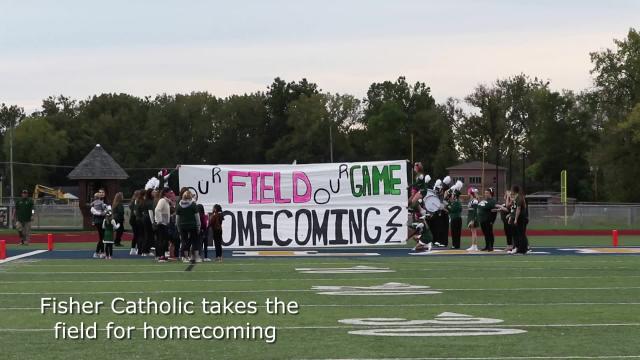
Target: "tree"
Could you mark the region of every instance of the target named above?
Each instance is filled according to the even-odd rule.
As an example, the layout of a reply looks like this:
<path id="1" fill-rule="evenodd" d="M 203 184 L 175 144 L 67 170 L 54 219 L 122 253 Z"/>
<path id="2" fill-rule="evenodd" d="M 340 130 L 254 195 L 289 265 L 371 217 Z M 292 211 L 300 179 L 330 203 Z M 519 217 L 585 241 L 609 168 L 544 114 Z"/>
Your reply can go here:
<path id="1" fill-rule="evenodd" d="M 634 169 L 638 159 L 636 155 L 640 150 L 637 143 L 621 127 L 620 123 L 633 124 L 635 116 L 632 112 L 640 101 L 640 33 L 632 28 L 624 40 L 614 40 L 615 49 L 608 49 L 603 51 L 591 53 L 591 60 L 594 66 L 591 72 L 594 76 L 595 89 L 594 95 L 598 102 L 596 118 L 604 119 L 600 134 L 599 150 L 593 157 L 596 166 L 602 170 L 607 187 L 606 195 L 612 200 L 627 201 L 638 198 L 636 194 L 640 193 L 640 185 L 637 181 L 637 173 Z"/>
<path id="2" fill-rule="evenodd" d="M 14 155 L 14 161 L 25 163 L 48 164 L 59 164 L 61 159 L 67 154 L 70 142 L 65 131 L 61 130 L 57 130 L 43 117 L 27 117 L 14 129 L 13 151 Z M 17 188 L 30 188 L 39 183 L 43 183 L 48 184 L 51 169 L 45 167 L 17 164 L 13 166 L 15 171 L 14 178 L 14 182 Z M 10 151 L 8 142 L 6 142 L 4 148 L 5 155 Z"/>

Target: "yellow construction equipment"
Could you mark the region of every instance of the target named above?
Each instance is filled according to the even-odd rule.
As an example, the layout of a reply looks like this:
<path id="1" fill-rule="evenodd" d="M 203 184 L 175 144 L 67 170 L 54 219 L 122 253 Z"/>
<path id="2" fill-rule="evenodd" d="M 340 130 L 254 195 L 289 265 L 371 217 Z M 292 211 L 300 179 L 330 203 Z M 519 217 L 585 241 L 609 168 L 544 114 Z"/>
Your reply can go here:
<path id="1" fill-rule="evenodd" d="M 45 186 L 41 185 L 37 184 L 39 185 L 36 185 L 33 193 L 33 197 L 34 201 L 38 199 L 40 196 L 40 194 L 46 194 L 52 196 L 57 200 L 67 200 L 64 195 L 66 194 L 61 190 L 59 189 L 55 189 Z"/>

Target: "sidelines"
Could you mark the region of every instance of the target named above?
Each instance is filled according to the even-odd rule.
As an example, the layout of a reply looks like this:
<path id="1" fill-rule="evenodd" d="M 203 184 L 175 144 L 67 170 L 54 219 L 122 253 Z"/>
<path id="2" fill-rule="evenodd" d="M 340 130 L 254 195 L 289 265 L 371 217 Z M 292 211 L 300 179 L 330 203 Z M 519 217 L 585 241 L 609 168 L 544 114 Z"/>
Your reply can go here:
<path id="1" fill-rule="evenodd" d="M 7 259 L 0 260 L 0 264 L 4 264 L 12 261 L 28 257 L 37 255 L 46 252 L 48 252 L 48 250 L 35 250 L 30 252 L 21 254 L 6 258 Z"/>

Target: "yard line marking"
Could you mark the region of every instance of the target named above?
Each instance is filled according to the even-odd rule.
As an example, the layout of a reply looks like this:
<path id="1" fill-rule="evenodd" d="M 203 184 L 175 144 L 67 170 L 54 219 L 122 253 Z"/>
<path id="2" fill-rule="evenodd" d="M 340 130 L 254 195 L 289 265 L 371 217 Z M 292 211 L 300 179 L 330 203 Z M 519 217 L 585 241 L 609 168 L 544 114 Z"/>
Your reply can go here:
<path id="1" fill-rule="evenodd" d="M 73 292 L 6 292 L 0 293 L 0 296 L 7 295 L 76 295 L 123 294 L 138 294 L 181 293 L 258 293 L 281 292 L 314 292 L 318 290 L 306 289 L 262 289 L 258 290 L 160 290 L 138 291 L 119 291 Z M 640 287 L 593 287 L 573 288 L 569 287 L 539 288 L 533 287 L 531 288 L 439 288 L 433 290 L 452 291 L 542 291 L 571 290 L 621 290 L 640 289 Z"/>
<path id="2" fill-rule="evenodd" d="M 3 260 L 0 260 L 0 264 L 3 264 L 16 260 L 32 256 L 45 252 L 49 251 L 47 250 L 36 250 L 30 252 L 10 257 L 7 258 Z"/>
<path id="3" fill-rule="evenodd" d="M 484 327 L 543 327 L 615 327 L 640 326 L 640 323 L 606 323 L 602 324 L 539 324 L 517 325 L 506 325 L 502 324 L 486 325 L 481 325 Z M 372 326 L 359 325 L 329 325 L 325 326 L 290 326 L 276 327 L 280 330 L 303 330 L 307 329 L 311 330 L 320 329 L 354 329 L 369 328 Z M 0 328 L 0 332 L 29 332 L 54 331 L 53 328 L 46 329 L 40 328 Z M 460 325 L 457 327 L 466 327 L 473 328 L 473 325 Z M 106 328 L 99 328 L 98 331 L 106 331 Z M 187 326 L 200 326 L 198 325 L 184 325 Z M 389 327 L 395 327 L 391 325 L 386 325 Z"/>
<path id="4" fill-rule="evenodd" d="M 567 359 L 617 359 L 640 358 L 640 355 L 616 355 L 594 356 L 582 356 L 575 355 L 571 356 L 537 356 L 515 357 L 431 357 L 409 358 L 327 358 L 305 359 L 297 359 L 300 360 L 486 360 L 511 360 L 532 359 L 549 360 L 556 359 L 560 360 Z"/>
<path id="5" fill-rule="evenodd" d="M 611 302 L 603 302 L 599 303 L 595 302 L 570 302 L 566 303 L 425 303 L 419 304 L 415 303 L 407 304 L 299 304 L 300 307 L 395 307 L 425 307 L 464 306 L 480 306 L 484 307 L 495 306 L 575 306 L 589 306 L 600 305 L 605 306 L 618 305 L 622 306 L 633 305 L 640 305 L 640 302 L 621 302 L 617 303 Z M 38 307 L 0 307 L 0 311 L 22 311 L 41 310 Z M 266 305 L 258 305 L 259 308 L 266 308 Z"/>
<path id="6" fill-rule="evenodd" d="M 177 279 L 162 279 L 132 280 L 88 280 L 78 279 L 76 280 L 26 280 L 2 281 L 2 284 L 25 284 L 30 283 L 34 284 L 43 283 L 137 283 L 148 283 L 149 281 L 158 282 L 173 282 Z M 263 279 L 180 279 L 179 282 L 254 282 L 277 281 L 360 281 L 369 279 L 357 278 L 334 279 L 292 278 L 267 278 Z M 640 275 L 621 275 L 601 276 L 596 276 L 509 276 L 506 280 L 512 279 L 514 280 L 529 279 L 533 280 L 558 279 L 591 279 L 630 278 L 640 278 Z M 450 280 L 454 279 L 471 280 L 475 280 L 504 279 L 504 277 L 466 277 L 405 277 L 383 278 L 375 278 L 375 280 Z M 29 272 L 11 273 L 12 274 L 30 274 Z M 144 275 L 153 275 L 155 272 L 150 272 Z M 82 272 L 77 273 L 82 275 Z"/>

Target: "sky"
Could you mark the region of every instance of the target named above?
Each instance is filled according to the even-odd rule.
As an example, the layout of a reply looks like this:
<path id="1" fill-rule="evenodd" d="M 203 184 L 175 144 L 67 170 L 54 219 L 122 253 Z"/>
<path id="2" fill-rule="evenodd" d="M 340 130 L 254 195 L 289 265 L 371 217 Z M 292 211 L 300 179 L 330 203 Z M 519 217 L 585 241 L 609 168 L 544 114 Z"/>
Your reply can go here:
<path id="1" fill-rule="evenodd" d="M 409 82 L 421 81 L 430 86 L 435 99 L 443 103 L 448 97 L 463 98 L 480 84 L 489 84 L 497 79 L 523 73 L 551 81 L 552 88 L 580 91 L 592 86 L 589 53 L 614 47 L 613 39 L 623 39 L 631 27 L 640 27 L 640 1 L 508 0 L 443 1 L 417 0 L 265 0 L 261 1 L 69 0 L 45 1 L 19 0 L 0 0 L 0 103 L 21 105 L 27 112 L 37 110 L 45 97 L 62 94 L 76 99 L 107 92 L 122 92 L 139 96 L 207 91 L 220 97 L 265 90 L 276 76 L 291 81 L 305 78 L 318 84 L 322 90 L 333 93 L 349 93 L 363 98 L 370 83 L 396 79 L 403 74 Z"/>

